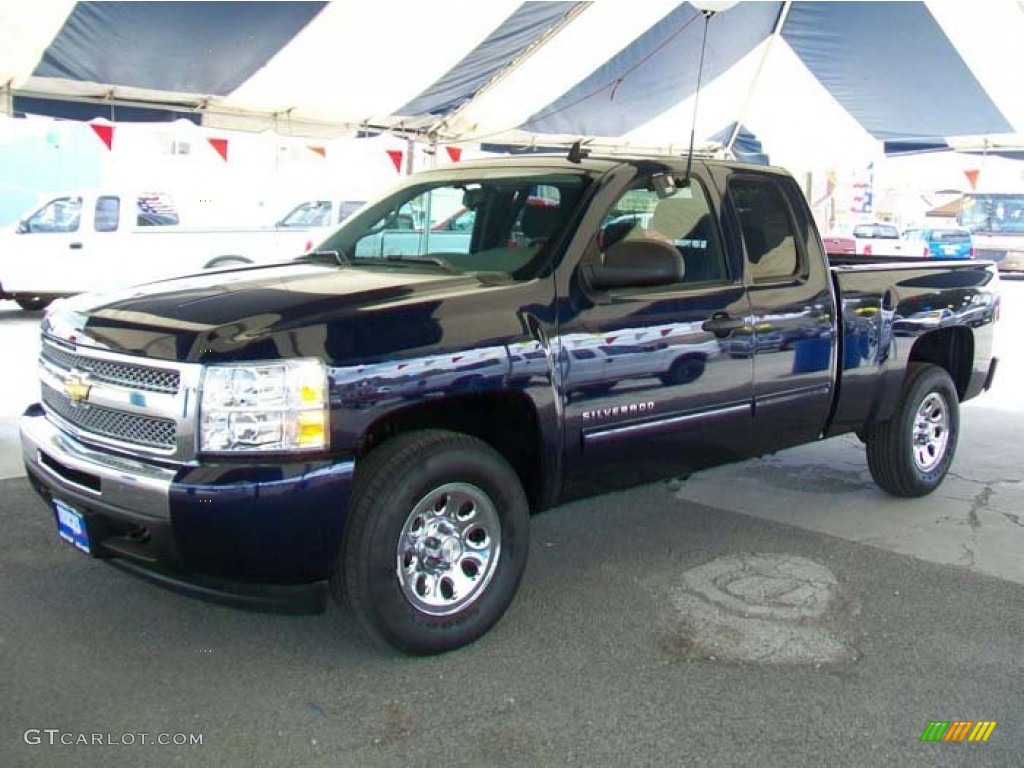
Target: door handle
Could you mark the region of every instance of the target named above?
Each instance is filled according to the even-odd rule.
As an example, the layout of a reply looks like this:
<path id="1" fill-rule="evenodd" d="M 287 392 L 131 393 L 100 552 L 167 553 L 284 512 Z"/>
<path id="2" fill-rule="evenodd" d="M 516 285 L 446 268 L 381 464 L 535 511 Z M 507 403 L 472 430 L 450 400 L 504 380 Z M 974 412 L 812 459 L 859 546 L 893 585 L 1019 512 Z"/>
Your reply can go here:
<path id="1" fill-rule="evenodd" d="M 69 248 L 72 249 L 82 249 L 83 245 L 81 242 L 73 242 L 69 244 Z"/>
<path id="2" fill-rule="evenodd" d="M 744 319 L 740 318 L 734 318 L 723 312 L 719 312 L 714 314 L 707 320 L 701 326 L 704 331 L 709 332 L 719 338 L 723 338 L 744 327 L 745 323 Z"/>

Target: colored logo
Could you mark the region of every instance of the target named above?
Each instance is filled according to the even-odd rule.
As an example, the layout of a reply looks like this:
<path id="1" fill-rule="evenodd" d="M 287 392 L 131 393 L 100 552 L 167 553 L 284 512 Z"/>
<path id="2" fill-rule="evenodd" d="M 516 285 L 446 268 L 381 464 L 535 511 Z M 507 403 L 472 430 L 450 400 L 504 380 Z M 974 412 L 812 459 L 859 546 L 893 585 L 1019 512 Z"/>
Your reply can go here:
<path id="1" fill-rule="evenodd" d="M 976 742 L 984 742 L 988 740 L 997 725 L 997 721 L 930 721 L 924 731 L 920 740 L 924 742 L 961 742 L 965 741 Z"/>
<path id="2" fill-rule="evenodd" d="M 64 382 L 64 388 L 73 405 L 79 405 L 87 400 L 91 387 L 84 375 L 73 371 Z"/>

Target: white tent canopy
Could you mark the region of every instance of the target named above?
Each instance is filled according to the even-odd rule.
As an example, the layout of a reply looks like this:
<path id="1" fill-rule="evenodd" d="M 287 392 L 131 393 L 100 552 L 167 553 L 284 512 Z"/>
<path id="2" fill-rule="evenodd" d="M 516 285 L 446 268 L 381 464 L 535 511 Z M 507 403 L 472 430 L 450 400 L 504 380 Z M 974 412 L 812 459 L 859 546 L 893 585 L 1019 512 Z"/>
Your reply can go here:
<path id="1" fill-rule="evenodd" d="M 553 145 L 584 139 L 603 144 L 684 151 L 696 108 L 696 140 L 724 133 L 728 145 L 745 126 L 774 158 L 800 156 L 806 163 L 867 154 L 887 142 L 914 143 L 969 139 L 997 145 L 1024 133 L 1024 99 L 1020 99 L 1016 47 L 1024 37 L 1024 9 L 1014 0 L 902 2 L 730 2 L 709 20 L 699 103 L 696 85 L 706 19 L 698 5 L 667 0 L 579 2 L 522 2 L 518 0 L 335 0 L 331 2 L 50 2 L 0 7 L 0 75 L 4 111 L 114 120 L 190 118 L 210 127 L 274 131 L 284 135 L 343 137 L 376 130 L 407 132 L 440 142 Z"/>

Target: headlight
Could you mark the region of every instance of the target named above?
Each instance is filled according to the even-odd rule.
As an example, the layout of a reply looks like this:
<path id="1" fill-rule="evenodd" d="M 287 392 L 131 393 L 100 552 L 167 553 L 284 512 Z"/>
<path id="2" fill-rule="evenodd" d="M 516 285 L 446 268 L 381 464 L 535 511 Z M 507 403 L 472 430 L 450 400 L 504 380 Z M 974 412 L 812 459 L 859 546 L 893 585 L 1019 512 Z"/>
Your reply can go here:
<path id="1" fill-rule="evenodd" d="M 290 360 L 270 364 L 210 366 L 204 369 L 200 408 L 200 450 L 214 452 L 239 451 L 300 451 L 325 449 L 328 441 L 326 369 L 319 360 Z"/>

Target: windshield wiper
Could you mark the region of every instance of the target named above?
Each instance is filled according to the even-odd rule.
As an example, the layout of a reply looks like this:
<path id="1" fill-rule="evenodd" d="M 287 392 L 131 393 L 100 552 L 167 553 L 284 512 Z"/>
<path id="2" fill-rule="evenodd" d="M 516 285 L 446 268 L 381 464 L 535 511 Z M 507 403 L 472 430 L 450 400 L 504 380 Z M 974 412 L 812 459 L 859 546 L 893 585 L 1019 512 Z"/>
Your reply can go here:
<path id="1" fill-rule="evenodd" d="M 457 268 L 444 258 L 437 256 L 423 256 L 401 255 L 394 254 L 383 257 L 385 261 L 392 262 L 425 263 L 433 264 L 439 266 L 447 272 L 454 274 L 462 274 L 461 270 Z"/>
<path id="2" fill-rule="evenodd" d="M 297 260 L 314 261 L 320 261 L 329 259 L 339 266 L 343 267 L 351 265 L 352 260 L 340 250 L 319 250 L 308 252 L 297 258 Z"/>

